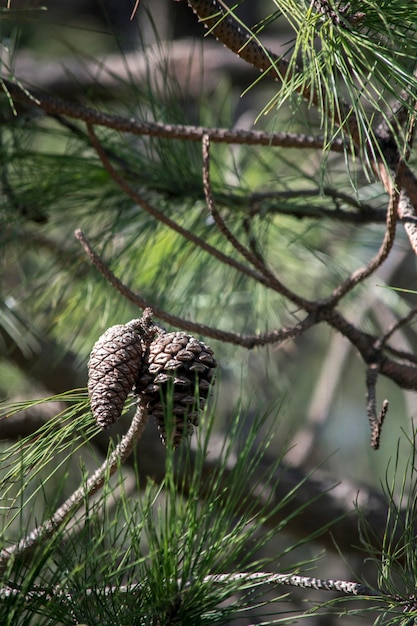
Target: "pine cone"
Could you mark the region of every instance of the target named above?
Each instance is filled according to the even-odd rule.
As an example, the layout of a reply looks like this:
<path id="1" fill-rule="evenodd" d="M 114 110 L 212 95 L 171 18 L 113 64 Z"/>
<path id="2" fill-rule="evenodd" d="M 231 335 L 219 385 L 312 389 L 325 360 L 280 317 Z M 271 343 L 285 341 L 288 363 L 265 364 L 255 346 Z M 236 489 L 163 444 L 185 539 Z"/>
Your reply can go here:
<path id="1" fill-rule="evenodd" d="M 127 324 L 111 326 L 96 342 L 91 352 L 88 367 L 89 374 L 88 387 L 92 412 L 98 424 L 103 428 L 107 428 L 120 418 L 125 401 L 137 378 L 142 363 L 143 347 L 140 331 L 142 324 L 142 320 L 133 320 Z"/>
<path id="2" fill-rule="evenodd" d="M 167 332 L 160 330 L 159 335 L 150 343 L 149 348 L 144 358 L 142 369 L 137 382 L 135 392 L 139 394 L 147 404 L 149 414 L 154 416 L 164 444 L 167 444 L 167 433 L 164 419 L 167 415 L 167 392 L 172 391 L 172 414 L 175 421 L 172 430 L 173 444 L 175 448 L 181 441 L 183 436 L 193 434 L 193 426 L 197 426 L 199 412 L 204 408 L 216 365 L 212 350 L 206 344 L 183 332 Z"/>

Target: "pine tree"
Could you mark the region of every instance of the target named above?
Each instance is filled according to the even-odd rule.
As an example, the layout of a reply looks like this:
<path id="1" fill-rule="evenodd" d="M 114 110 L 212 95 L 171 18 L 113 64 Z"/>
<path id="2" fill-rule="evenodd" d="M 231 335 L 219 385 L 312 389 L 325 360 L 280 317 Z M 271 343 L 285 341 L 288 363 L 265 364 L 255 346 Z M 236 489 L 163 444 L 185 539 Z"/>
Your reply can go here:
<path id="1" fill-rule="evenodd" d="M 317 625 L 342 616 L 343 623 L 414 624 L 416 612 L 414 543 L 416 522 L 413 412 L 417 387 L 415 280 L 417 185 L 414 172 L 417 6 L 414 2 L 359 2 L 271 0 L 265 3 L 200 0 L 146 6 L 144 0 L 125 12 L 126 34 L 73 29 L 67 59 L 32 61 L 35 53 L 54 54 L 49 43 L 54 14 L 37 6 L 21 8 L 10 2 L 0 10 L 0 34 L 3 44 L 0 113 L 2 293 L 0 316 L 2 346 L 0 439 L 1 523 L 0 546 L 0 615 L 2 624 L 235 624 L 293 622 L 297 617 Z M 188 17 L 196 28 L 196 40 L 170 40 L 175 23 Z M 93 58 L 99 40 L 114 52 Z M 134 25 L 138 25 L 137 50 L 128 50 Z M 322 562 L 316 554 L 318 544 L 330 555 Z"/>

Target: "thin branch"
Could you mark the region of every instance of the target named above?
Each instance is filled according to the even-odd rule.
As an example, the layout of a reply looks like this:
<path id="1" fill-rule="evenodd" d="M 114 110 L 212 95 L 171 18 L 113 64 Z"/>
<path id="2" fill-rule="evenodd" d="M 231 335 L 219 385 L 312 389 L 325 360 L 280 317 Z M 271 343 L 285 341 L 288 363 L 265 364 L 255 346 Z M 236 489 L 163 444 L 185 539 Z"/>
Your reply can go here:
<path id="1" fill-rule="evenodd" d="M 203 186 L 207 205 L 213 219 L 220 231 L 232 245 L 236 251 L 240 253 L 244 259 L 251 263 L 258 272 L 264 276 L 267 281 L 268 286 L 305 310 L 311 312 L 316 307 L 311 302 L 299 296 L 287 287 L 277 278 L 273 272 L 269 270 L 261 258 L 245 247 L 234 235 L 225 223 L 217 209 L 212 190 L 210 178 L 210 139 L 208 135 L 204 135 L 202 141 L 203 165 Z"/>
<path id="2" fill-rule="evenodd" d="M 356 270 L 340 285 L 336 288 L 326 302 L 327 306 L 335 306 L 340 300 L 344 296 L 377 270 L 387 258 L 393 246 L 395 240 L 398 211 L 401 196 L 404 196 L 403 192 L 399 192 L 397 186 L 392 191 L 387 209 L 386 226 L 385 235 L 378 251 L 365 267 Z M 396 180 L 398 183 L 404 170 L 404 165 L 398 171 Z"/>
<path id="3" fill-rule="evenodd" d="M 415 318 L 417 314 L 417 307 L 415 307 L 410 310 L 408 314 L 394 323 L 390 327 L 379 340 L 379 345 L 381 348 L 384 347 L 387 342 L 392 336 L 397 331 L 405 326 Z"/>
<path id="4" fill-rule="evenodd" d="M 205 576 L 201 581 L 202 584 L 220 584 L 242 582 L 243 584 L 264 585 L 284 585 L 324 591 L 335 591 L 347 595 L 371 597 L 381 597 L 382 592 L 376 591 L 360 583 L 342 580 L 324 579 L 313 577 L 302 576 L 295 574 L 284 574 L 269 572 L 240 572 L 227 574 L 213 574 Z M 117 586 L 106 586 L 101 589 L 97 588 L 83 590 L 86 596 L 94 595 L 113 596 L 118 593 L 127 593 L 133 596 L 140 595 L 146 583 L 134 583 Z M 33 597 L 49 599 L 55 596 L 61 597 L 65 600 L 72 596 L 69 589 L 58 584 L 49 589 L 36 585 L 26 596 L 28 600 Z M 0 588 L 0 599 L 16 596 L 22 592 L 19 588 L 4 586 Z M 179 590 L 184 583 L 178 579 Z M 186 585 L 190 585 L 194 582 L 190 580 Z"/>
<path id="5" fill-rule="evenodd" d="M 125 298 L 141 309 L 148 307 L 152 308 L 154 316 L 176 327 L 221 341 L 238 345 L 251 349 L 257 346 L 282 342 L 300 335 L 316 323 L 314 316 L 309 315 L 299 323 L 266 333 L 246 335 L 224 331 L 188 320 L 171 314 L 155 305 L 134 292 L 116 277 L 92 248 L 81 229 L 77 229 L 74 236 L 79 240 L 91 262 L 108 282 Z"/>
<path id="6" fill-rule="evenodd" d="M 365 363 L 378 363 L 380 373 L 395 382 L 400 388 L 417 391 L 417 366 L 396 362 L 384 355 L 378 347 L 378 337 L 369 334 L 357 328 L 352 324 L 336 310 L 325 306 L 317 314 L 319 321 L 324 321 L 343 335 L 356 347 Z M 402 357 L 412 362 L 414 356 L 405 354 Z"/>
<path id="7" fill-rule="evenodd" d="M 379 449 L 382 430 L 383 425 L 389 406 L 388 400 L 384 399 L 381 410 L 377 416 L 376 409 L 376 386 L 379 367 L 375 362 L 368 367 L 366 379 L 367 393 L 367 413 L 371 431 L 371 438 L 370 445 L 375 450 Z"/>
<path id="8" fill-rule="evenodd" d="M 14 545 L 3 549 L 0 553 L 0 573 L 4 571 L 11 559 L 20 556 L 30 556 L 39 544 L 52 537 L 59 527 L 82 506 L 86 499 L 98 491 L 116 470 L 120 463 L 124 463 L 131 453 L 144 430 L 148 419 L 148 415 L 141 402 L 138 402 L 136 412 L 133 418 L 129 429 L 112 453 L 87 481 L 85 485 L 78 488 L 57 510 L 51 518 L 47 520 Z"/>
<path id="9" fill-rule="evenodd" d="M 271 206 L 267 208 L 268 213 L 277 213 L 287 215 L 292 215 L 297 218 L 304 217 L 309 217 L 316 218 L 327 217 L 344 222 L 351 222 L 355 224 L 365 224 L 371 222 L 386 222 L 387 210 L 375 208 L 368 204 L 360 202 L 348 194 L 331 187 L 325 187 L 322 189 L 296 189 L 277 191 L 268 191 L 262 192 L 256 191 L 248 197 L 248 202 L 255 215 L 262 203 L 269 200 L 281 200 L 317 197 L 323 196 L 334 199 L 335 209 L 325 207 L 315 206 L 311 206 L 277 207 Z M 339 208 L 339 202 L 355 207 L 359 211 L 348 211 Z"/>
<path id="10" fill-rule="evenodd" d="M 271 133 L 260 131 L 250 131 L 241 129 L 211 128 L 197 126 L 168 124 L 153 122 L 143 122 L 131 117 L 112 115 L 87 107 L 33 90 L 28 90 L 11 81 L 1 80 L 0 86 L 12 99 L 38 108 L 52 115 L 61 115 L 80 120 L 89 125 L 101 126 L 121 132 L 126 132 L 135 135 L 200 142 L 206 133 L 214 143 L 238 144 L 268 146 L 277 146 L 287 148 L 316 149 L 323 149 L 325 143 L 323 138 L 291 133 Z M 336 140 L 330 144 L 330 149 L 343 154 L 344 148 L 342 141 Z"/>
<path id="11" fill-rule="evenodd" d="M 235 574 L 229 574 L 211 575 L 207 576 L 202 580 L 205 582 L 214 582 L 218 583 L 241 580 L 246 582 L 253 582 L 265 584 L 284 585 L 306 588 L 312 588 L 318 590 L 333 591 L 337 591 L 347 595 L 364 596 L 379 597 L 381 592 L 373 590 L 362 584 L 349 581 L 326 579 L 302 576 L 295 574 L 286 574 L 263 572 L 249 573 L 251 572 L 243 572 Z"/>
<path id="12" fill-rule="evenodd" d="M 407 168 L 406 164 L 409 158 L 414 138 L 416 121 L 414 117 L 410 121 L 406 139 L 404 154 L 398 156 L 398 161 L 392 165 L 396 168 L 394 178 L 390 177 L 387 182 L 390 197 L 389 204 L 387 209 L 386 230 L 383 241 L 378 252 L 365 267 L 352 273 L 350 277 L 336 289 L 328 300 L 328 304 L 336 304 L 342 297 L 370 275 L 386 260 L 393 246 L 395 240 L 397 220 L 399 216 L 404 219 L 403 213 L 409 208 L 414 211 L 407 193 L 402 189 L 404 180 L 407 173 Z M 417 230 L 416 228 L 415 251 L 417 254 Z"/>
<path id="13" fill-rule="evenodd" d="M 157 220 L 182 236 L 189 241 L 215 258 L 222 263 L 226 264 L 269 288 L 273 289 L 286 297 L 295 304 L 308 312 L 312 312 L 318 307 L 312 302 L 299 296 L 284 286 L 268 271 L 258 272 L 247 266 L 246 266 L 212 246 L 204 239 L 187 230 L 143 199 L 117 172 L 111 164 L 106 153 L 91 126 L 88 129 L 91 141 L 102 163 L 106 170 L 112 178 L 119 186 L 136 204 L 142 208 Z M 260 265 L 258 261 L 255 265 Z"/>
<path id="14" fill-rule="evenodd" d="M 220 231 L 231 244 L 235 250 L 239 253 L 250 263 L 261 272 L 265 269 L 261 263 L 262 270 L 257 266 L 259 262 L 258 258 L 239 241 L 230 230 L 222 218 L 217 208 L 212 189 L 210 173 L 210 139 L 208 135 L 203 135 L 202 142 L 203 172 L 202 171 L 203 188 L 207 206 L 214 221 Z"/>
<path id="15" fill-rule="evenodd" d="M 164 224 L 169 228 L 183 237 L 221 262 L 232 267 L 239 272 L 244 274 L 265 285 L 269 286 L 263 276 L 212 246 L 204 239 L 200 237 L 178 224 L 145 200 L 119 175 L 110 162 L 107 154 L 94 131 L 93 126 L 88 126 L 88 131 L 91 142 L 105 169 L 110 176 L 125 193 L 139 206 L 158 221 Z"/>

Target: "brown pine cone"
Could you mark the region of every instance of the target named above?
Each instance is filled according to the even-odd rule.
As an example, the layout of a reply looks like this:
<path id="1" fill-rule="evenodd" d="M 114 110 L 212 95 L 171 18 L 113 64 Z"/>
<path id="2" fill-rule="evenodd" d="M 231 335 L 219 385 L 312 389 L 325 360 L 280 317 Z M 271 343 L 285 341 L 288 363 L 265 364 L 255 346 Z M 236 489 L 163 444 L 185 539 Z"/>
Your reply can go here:
<path id="1" fill-rule="evenodd" d="M 120 417 L 125 401 L 137 378 L 142 363 L 143 347 L 141 336 L 137 331 L 141 329 L 142 320 L 133 320 L 127 324 L 111 326 L 96 342 L 91 352 L 88 367 L 89 376 L 88 387 L 92 412 L 98 424 L 103 428 L 108 428 Z"/>
<path id="2" fill-rule="evenodd" d="M 193 434 L 194 427 L 198 425 L 198 415 L 205 405 L 216 365 L 212 350 L 206 344 L 183 332 L 173 332 L 167 333 L 161 329 L 159 335 L 149 344 L 149 349 L 144 357 L 143 364 L 136 386 L 136 391 L 143 399 L 147 403 L 149 414 L 154 416 L 164 444 L 167 444 L 167 431 L 165 421 L 171 408 L 173 419 L 172 437 L 175 448 L 181 441 L 183 436 Z M 170 390 L 172 394 L 172 408 L 167 404 L 171 396 L 167 396 Z"/>

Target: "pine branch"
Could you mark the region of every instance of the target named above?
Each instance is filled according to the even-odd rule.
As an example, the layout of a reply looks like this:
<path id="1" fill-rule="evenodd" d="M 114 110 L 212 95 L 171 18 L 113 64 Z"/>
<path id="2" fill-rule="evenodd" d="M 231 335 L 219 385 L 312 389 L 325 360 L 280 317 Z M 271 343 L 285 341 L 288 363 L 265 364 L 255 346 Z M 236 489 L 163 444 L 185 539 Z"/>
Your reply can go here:
<path id="1" fill-rule="evenodd" d="M 316 219 L 324 217 L 339 221 L 358 224 L 373 222 L 386 222 L 386 209 L 375 208 L 369 204 L 359 201 L 348 194 L 325 185 L 322 189 L 309 189 L 254 192 L 247 197 L 252 216 L 261 213 L 261 208 L 268 213 L 290 215 L 296 218 L 311 218 Z M 304 198 L 315 198 L 323 196 L 334 200 L 334 209 L 317 206 L 306 206 L 285 207 L 279 206 L 275 207 L 270 202 L 265 209 L 262 203 L 275 200 L 299 199 Z M 356 212 L 339 208 L 341 203 L 357 208 Z"/>
<path id="2" fill-rule="evenodd" d="M 0 553 L 0 573 L 4 572 L 11 560 L 18 557 L 29 558 L 37 546 L 50 539 L 66 521 L 82 506 L 86 499 L 98 491 L 118 468 L 119 464 L 123 464 L 132 452 L 137 442 L 141 437 L 147 422 L 148 417 L 147 412 L 140 401 L 138 401 L 137 408 L 129 429 L 111 454 L 89 479 L 70 496 L 57 510 L 52 517 L 43 523 L 14 545 L 4 548 Z"/>
<path id="3" fill-rule="evenodd" d="M 261 346 L 274 343 L 278 344 L 302 334 L 306 330 L 315 324 L 314 316 L 308 315 L 299 323 L 269 332 L 250 335 L 243 335 L 225 331 L 187 320 L 181 317 L 175 316 L 160 308 L 134 292 L 116 277 L 92 248 L 81 229 L 77 229 L 74 234 L 83 247 L 92 263 L 109 283 L 124 297 L 141 309 L 150 307 L 156 317 L 176 327 L 222 341 L 251 349 L 256 346 Z"/>
<path id="4" fill-rule="evenodd" d="M 264 584 L 283 585 L 327 591 L 337 591 L 344 594 L 349 595 L 372 597 L 380 597 L 381 593 L 359 583 L 342 580 L 323 579 L 314 577 L 301 576 L 297 574 L 286 574 L 262 572 L 250 573 L 243 572 L 236 574 L 211 575 L 204 578 L 204 582 L 216 582 L 220 583 L 231 580 L 241 580 L 245 582 L 252 582 Z"/>
<path id="5" fill-rule="evenodd" d="M 292 302 L 306 311 L 311 313 L 311 303 L 307 300 L 299 296 L 280 281 L 276 276 L 266 265 L 264 261 L 251 251 L 246 248 L 233 234 L 222 219 L 217 209 L 213 196 L 210 179 L 210 139 L 208 135 L 204 135 L 202 140 L 203 158 L 203 184 L 206 202 L 213 219 L 220 231 L 232 245 L 235 250 L 243 256 L 265 279 L 268 286 Z"/>
<path id="6" fill-rule="evenodd" d="M 267 49 L 254 35 L 248 28 L 246 33 L 235 19 L 231 10 L 225 7 L 217 0 L 187 0 L 188 4 L 211 34 L 230 50 L 242 59 L 257 68 L 262 74 L 267 75 L 278 81 L 287 80 L 289 71 L 302 72 L 296 66 L 294 71 L 290 64 L 283 56 L 279 56 Z M 358 122 L 351 108 L 346 102 L 339 98 L 332 111 L 336 124 L 344 129 L 351 137 L 356 146 L 360 145 L 360 135 Z M 319 108 L 320 104 L 320 96 L 309 88 L 304 81 L 300 80 L 297 90 L 305 100 Z"/>
<path id="7" fill-rule="evenodd" d="M 288 148 L 313 149 L 322 149 L 324 145 L 324 138 L 292 133 L 271 133 L 260 131 L 250 131 L 239 129 L 211 128 L 187 125 L 166 124 L 155 122 L 142 122 L 130 117 L 112 115 L 69 101 L 24 88 L 18 84 L 7 80 L 0 80 L 0 89 L 9 94 L 12 99 L 40 109 L 51 115 L 61 115 L 80 120 L 91 126 L 100 126 L 121 132 L 129 133 L 134 135 L 156 137 L 164 139 L 176 139 L 186 141 L 201 142 L 203 135 L 208 135 L 213 143 L 221 143 L 243 145 L 276 146 Z M 339 140 L 335 140 L 330 146 L 333 151 L 343 153 L 343 143 Z"/>
<path id="8" fill-rule="evenodd" d="M 188 0 L 189 5 L 212 34 L 229 49 L 264 73 L 279 81 L 289 79 L 288 72 L 295 72 L 302 75 L 302 71 L 282 57 L 276 55 L 265 48 L 248 28 L 246 33 L 235 19 L 232 10 L 224 8 L 218 0 Z M 382 181 L 387 191 L 391 196 L 392 181 L 395 177 L 394 170 L 400 159 L 396 142 L 394 138 L 392 125 L 387 136 L 387 129 L 381 126 L 370 133 L 374 138 L 374 145 L 370 144 L 367 137 L 363 150 L 363 157 L 370 160 L 372 168 Z M 405 190 L 398 207 L 399 215 L 403 222 L 413 250 L 417 255 L 417 181 L 406 166 L 403 173 Z M 343 129 L 344 134 L 350 137 L 357 149 L 362 145 L 361 134 L 357 118 L 352 108 L 342 100 L 337 99 L 329 109 L 330 122 Z M 306 85 L 306 81 L 299 80 L 296 87 L 303 98 L 320 109 L 322 103 L 318 95 L 312 92 Z"/>
<path id="9" fill-rule="evenodd" d="M 401 162 L 398 168 L 387 209 L 386 222 L 386 229 L 384 237 L 380 247 L 376 254 L 365 267 L 354 271 L 344 282 L 336 288 L 328 299 L 326 304 L 329 306 L 335 306 L 340 300 L 344 296 L 376 271 L 383 263 L 387 258 L 392 249 L 395 240 L 398 210 L 401 203 L 406 201 L 406 197 L 404 193 L 400 191 L 405 167 L 404 161 Z"/>
<path id="10" fill-rule="evenodd" d="M 105 169 L 110 176 L 125 193 L 138 205 L 158 221 L 191 242 L 197 247 L 203 250 L 222 263 L 228 265 L 239 272 L 246 275 L 255 280 L 269 286 L 263 276 L 212 246 L 204 239 L 196 235 L 179 224 L 167 216 L 140 196 L 118 173 L 112 165 L 92 126 L 88 126 L 88 131 L 92 144 L 96 151 Z"/>
<path id="11" fill-rule="evenodd" d="M 336 310 L 324 302 L 322 306 L 319 300 L 316 304 L 316 311 L 306 316 L 302 322 L 266 333 L 250 335 L 243 335 L 227 332 L 183 319 L 172 315 L 134 293 L 115 276 L 90 246 L 82 231 L 77 230 L 75 234 L 83 246 L 90 259 L 96 267 L 114 288 L 128 300 L 140 308 L 152 307 L 156 317 L 177 327 L 209 337 L 251 349 L 256 346 L 282 342 L 300 335 L 315 324 L 324 321 L 337 330 L 357 348 L 365 363 L 378 362 L 380 373 L 390 378 L 402 388 L 417 390 L 417 367 L 394 361 L 383 355 L 377 344 L 378 338 L 358 329 L 350 323 Z"/>
<path id="12" fill-rule="evenodd" d="M 283 585 L 315 590 L 337 592 L 347 595 L 381 598 L 382 593 L 360 583 L 343 580 L 324 579 L 313 577 L 301 576 L 297 574 L 284 574 L 269 572 L 241 572 L 226 574 L 213 574 L 205 576 L 201 581 L 202 585 L 213 584 L 221 585 L 225 583 L 240 582 L 246 587 L 250 585 L 256 586 L 261 585 L 268 585 L 279 586 Z M 117 593 L 127 593 L 136 596 L 141 594 L 143 585 L 136 583 L 92 589 L 87 588 L 82 592 L 87 596 L 100 596 L 109 597 Z M 47 599 L 56 596 L 61 597 L 64 602 L 72 595 L 68 589 L 56 584 L 51 590 L 36 585 L 27 597 L 29 599 L 35 596 Z M 21 593 L 20 589 L 3 585 L 0 589 L 0 600 L 15 596 Z M 184 585 L 183 580 L 178 580 L 179 589 Z"/>

